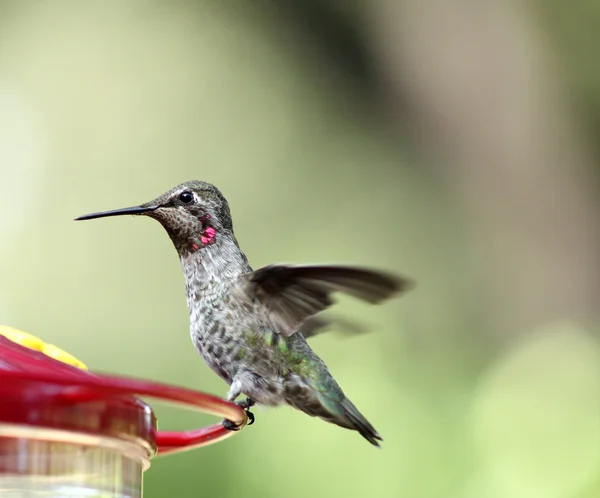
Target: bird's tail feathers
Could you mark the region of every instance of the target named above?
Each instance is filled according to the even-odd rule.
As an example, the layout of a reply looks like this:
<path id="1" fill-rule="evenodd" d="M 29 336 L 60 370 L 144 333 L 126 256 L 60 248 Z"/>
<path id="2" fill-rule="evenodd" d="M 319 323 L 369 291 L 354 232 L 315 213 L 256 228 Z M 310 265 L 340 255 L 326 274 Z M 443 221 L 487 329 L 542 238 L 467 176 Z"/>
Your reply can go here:
<path id="1" fill-rule="evenodd" d="M 373 445 L 380 448 L 379 442 L 384 440 L 382 438 L 375 429 L 369 422 L 358 410 L 348 398 L 346 398 L 342 401 L 341 405 L 344 411 L 344 417 L 349 424 L 351 429 L 358 431 L 363 437 Z"/>
<path id="2" fill-rule="evenodd" d="M 348 429 L 355 430 L 369 442 L 376 447 L 380 447 L 379 442 L 383 442 L 382 438 L 368 420 L 363 416 L 349 399 L 345 397 L 342 401 L 336 404 L 335 408 L 331 406 L 330 402 L 324 406 L 329 406 L 326 413 L 317 414 L 322 419 Z"/>

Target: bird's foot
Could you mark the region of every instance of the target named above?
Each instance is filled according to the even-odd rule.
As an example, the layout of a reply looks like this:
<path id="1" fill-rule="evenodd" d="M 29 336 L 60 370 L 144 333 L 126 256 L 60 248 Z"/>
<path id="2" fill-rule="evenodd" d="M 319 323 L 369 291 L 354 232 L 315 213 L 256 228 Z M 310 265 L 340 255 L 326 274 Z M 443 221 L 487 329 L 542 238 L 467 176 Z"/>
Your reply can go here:
<path id="1" fill-rule="evenodd" d="M 239 406 L 244 410 L 248 419 L 247 425 L 252 425 L 255 421 L 255 417 L 253 413 L 249 409 L 255 405 L 255 401 L 248 397 L 243 400 L 236 403 Z M 225 419 L 223 422 L 223 426 L 226 430 L 235 431 L 240 430 L 241 427 L 229 420 Z"/>
<path id="2" fill-rule="evenodd" d="M 226 430 L 231 431 L 236 431 L 240 430 L 240 425 L 236 424 L 230 420 L 226 419 L 224 419 L 222 423 L 223 426 Z"/>
<path id="3" fill-rule="evenodd" d="M 254 414 L 248 410 L 257 403 L 252 399 L 250 397 L 246 397 L 245 400 L 241 401 L 237 403 L 240 407 L 244 409 L 249 420 L 247 424 L 247 425 L 251 425 L 255 422 L 255 418 Z"/>

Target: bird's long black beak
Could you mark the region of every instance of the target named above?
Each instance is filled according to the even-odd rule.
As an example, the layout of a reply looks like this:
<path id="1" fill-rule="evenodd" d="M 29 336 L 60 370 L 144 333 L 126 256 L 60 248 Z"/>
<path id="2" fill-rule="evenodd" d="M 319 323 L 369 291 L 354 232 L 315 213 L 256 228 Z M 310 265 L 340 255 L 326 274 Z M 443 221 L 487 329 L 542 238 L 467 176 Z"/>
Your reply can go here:
<path id="1" fill-rule="evenodd" d="M 76 221 L 83 220 L 87 220 L 105 217 L 117 216 L 124 215 L 138 215 L 145 214 L 152 211 L 156 210 L 159 206 L 136 206 L 132 207 L 123 208 L 109 211 L 87 214 L 74 219 Z"/>

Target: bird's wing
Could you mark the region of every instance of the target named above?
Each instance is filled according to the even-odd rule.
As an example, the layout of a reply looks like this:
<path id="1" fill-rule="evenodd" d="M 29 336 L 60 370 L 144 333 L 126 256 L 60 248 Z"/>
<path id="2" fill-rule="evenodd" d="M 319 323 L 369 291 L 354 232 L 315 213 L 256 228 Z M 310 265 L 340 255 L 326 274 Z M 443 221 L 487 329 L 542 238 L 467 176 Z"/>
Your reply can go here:
<path id="1" fill-rule="evenodd" d="M 271 265 L 243 275 L 234 290 L 238 296 L 253 312 L 263 316 L 274 331 L 286 337 L 296 332 L 306 319 L 327 308 L 333 304 L 332 294 L 339 291 L 373 304 L 379 303 L 399 292 L 408 289 L 411 283 L 406 279 L 378 271 L 363 268 L 340 266 L 307 266 Z"/>
<path id="2" fill-rule="evenodd" d="M 333 316 L 326 312 L 325 314 L 321 313 L 315 316 L 308 317 L 302 324 L 300 331 L 305 338 L 307 339 L 331 330 L 339 332 L 346 336 L 351 336 L 368 333 L 371 329 L 364 324 L 359 323 L 355 320 L 338 316 Z"/>

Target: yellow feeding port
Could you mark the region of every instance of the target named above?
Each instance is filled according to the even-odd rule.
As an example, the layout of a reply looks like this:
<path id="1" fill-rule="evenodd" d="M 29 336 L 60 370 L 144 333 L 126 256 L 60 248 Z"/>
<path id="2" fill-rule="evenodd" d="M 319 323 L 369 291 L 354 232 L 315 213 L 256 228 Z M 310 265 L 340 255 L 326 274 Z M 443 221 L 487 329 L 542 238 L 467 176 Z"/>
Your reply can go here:
<path id="1" fill-rule="evenodd" d="M 82 362 L 70 354 L 52 344 L 48 344 L 39 338 L 35 336 L 8 326 L 0 325 L 0 334 L 10 340 L 23 346 L 43 353 L 57 360 L 84 370 L 87 370 L 87 366 Z"/>

